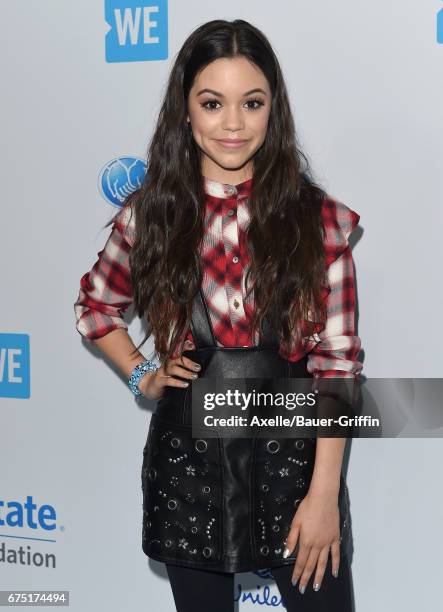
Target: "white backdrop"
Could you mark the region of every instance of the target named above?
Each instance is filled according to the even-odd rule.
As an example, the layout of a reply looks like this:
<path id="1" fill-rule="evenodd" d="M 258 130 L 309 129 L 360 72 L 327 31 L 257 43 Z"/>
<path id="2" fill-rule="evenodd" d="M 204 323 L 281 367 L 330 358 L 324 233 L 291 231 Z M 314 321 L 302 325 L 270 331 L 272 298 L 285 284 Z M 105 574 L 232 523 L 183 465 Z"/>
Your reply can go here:
<path id="1" fill-rule="evenodd" d="M 109 160 L 126 155 L 143 158 L 174 56 L 187 35 L 199 24 L 215 18 L 246 18 L 265 32 L 277 52 L 286 77 L 300 140 L 325 188 L 361 215 L 360 230 L 355 232 L 354 248 L 359 304 L 358 330 L 364 350 L 364 373 L 369 377 L 442 377 L 441 272 L 443 109 L 443 45 L 436 42 L 437 14 L 443 6 L 439 0 L 335 0 L 288 0 L 276 3 L 253 0 L 214 2 L 169 0 L 168 13 L 168 58 L 151 61 L 106 62 L 104 2 L 96 0 L 2 0 L 2 73 L 1 122 L 2 216 L 1 231 L 2 283 L 0 345 L 2 360 L 29 334 L 30 397 L 10 397 L 24 383 L 17 378 L 1 379 L 0 475 L 0 589 L 65 589 L 71 592 L 71 608 L 76 611 L 175 610 L 163 564 L 148 560 L 141 548 L 141 505 L 140 468 L 152 403 L 136 403 L 123 378 L 100 355 L 84 343 L 75 328 L 73 309 L 81 275 L 91 268 L 110 231 L 101 228 L 117 210 L 98 191 L 98 173 Z M 352 565 L 357 612 L 440 610 L 441 516 L 440 466 L 443 456 L 440 438 L 407 440 L 352 440 L 347 458 L 354 546 Z M 236 587 L 246 596 L 241 611 L 267 607 L 264 584 L 278 597 L 276 586 L 254 574 L 238 574 Z M 26 510 L 21 524 L 13 524 L 7 506 L 16 501 L 22 509 L 28 495 L 37 506 L 32 517 Z M 142 324 L 128 312 L 133 340 L 142 339 Z M 113 2 L 121 6 L 154 6 L 158 2 L 137 2 Z"/>

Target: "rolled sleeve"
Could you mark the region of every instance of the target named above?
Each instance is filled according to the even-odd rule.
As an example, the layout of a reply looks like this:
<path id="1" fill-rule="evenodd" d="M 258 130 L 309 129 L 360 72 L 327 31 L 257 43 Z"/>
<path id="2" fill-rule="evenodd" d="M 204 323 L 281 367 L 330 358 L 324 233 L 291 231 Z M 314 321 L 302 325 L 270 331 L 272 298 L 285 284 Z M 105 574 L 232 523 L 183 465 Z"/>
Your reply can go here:
<path id="1" fill-rule="evenodd" d="M 77 331 L 89 341 L 102 337 L 111 331 L 118 328 L 127 329 L 128 327 L 123 317 L 124 313 L 133 302 L 133 293 L 130 276 L 129 255 L 131 247 L 123 228 L 122 217 L 127 212 L 123 213 L 115 217 L 111 233 L 103 249 L 97 254 L 98 258 L 91 269 L 82 276 L 78 298 L 74 304 Z"/>
<path id="2" fill-rule="evenodd" d="M 308 371 L 317 377 L 357 377 L 364 366 L 358 359 L 361 347 L 360 337 L 355 334 L 355 284 L 353 260 L 351 251 L 348 246 L 343 252 L 328 268 L 328 277 L 330 292 L 326 298 L 327 306 L 327 315 L 325 328 L 317 336 L 318 342 L 308 354 Z"/>

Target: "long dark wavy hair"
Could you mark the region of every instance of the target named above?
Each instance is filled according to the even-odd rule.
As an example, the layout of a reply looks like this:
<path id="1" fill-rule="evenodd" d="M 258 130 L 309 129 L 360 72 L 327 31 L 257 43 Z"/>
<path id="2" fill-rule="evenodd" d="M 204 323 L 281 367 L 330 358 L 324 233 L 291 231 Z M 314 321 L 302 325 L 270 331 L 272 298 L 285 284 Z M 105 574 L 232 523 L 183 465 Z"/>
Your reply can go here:
<path id="1" fill-rule="evenodd" d="M 301 333 L 313 334 L 313 324 L 325 321 L 325 305 L 321 289 L 325 282 L 325 260 L 321 204 L 326 193 L 313 179 L 308 160 L 299 147 L 285 84 L 278 60 L 269 42 L 262 32 L 245 20 L 213 20 L 198 27 L 185 41 L 172 68 L 156 126 L 148 147 L 146 175 L 142 186 L 124 201 L 124 206 L 132 206 L 136 217 L 135 241 L 130 252 L 130 264 L 134 303 L 138 316 L 148 318 L 148 332 L 136 350 L 154 333 L 156 352 L 162 361 L 169 359 L 178 346 L 181 354 L 191 318 L 192 301 L 202 284 L 200 252 L 204 230 L 205 195 L 201 169 L 201 152 L 187 125 L 187 103 L 189 91 L 198 72 L 216 59 L 243 57 L 257 66 L 268 80 L 272 96 L 271 108 L 265 141 L 253 157 L 253 177 L 250 201 L 251 217 L 246 236 L 250 265 L 245 281 L 248 295 L 253 290 L 255 309 L 250 325 L 251 334 L 260 329 L 265 316 L 287 349 L 301 340 Z"/>

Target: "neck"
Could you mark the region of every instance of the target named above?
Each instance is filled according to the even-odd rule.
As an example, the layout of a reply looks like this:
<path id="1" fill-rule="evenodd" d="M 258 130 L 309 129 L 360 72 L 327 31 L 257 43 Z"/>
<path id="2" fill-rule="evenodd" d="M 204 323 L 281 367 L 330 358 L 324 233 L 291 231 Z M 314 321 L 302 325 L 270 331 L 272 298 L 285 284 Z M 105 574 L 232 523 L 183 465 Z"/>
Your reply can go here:
<path id="1" fill-rule="evenodd" d="M 241 168 L 233 170 L 223 168 L 210 160 L 211 163 L 205 162 L 202 163 L 202 175 L 210 180 L 226 184 L 236 185 L 252 178 L 253 172 L 252 161 L 247 163 Z"/>

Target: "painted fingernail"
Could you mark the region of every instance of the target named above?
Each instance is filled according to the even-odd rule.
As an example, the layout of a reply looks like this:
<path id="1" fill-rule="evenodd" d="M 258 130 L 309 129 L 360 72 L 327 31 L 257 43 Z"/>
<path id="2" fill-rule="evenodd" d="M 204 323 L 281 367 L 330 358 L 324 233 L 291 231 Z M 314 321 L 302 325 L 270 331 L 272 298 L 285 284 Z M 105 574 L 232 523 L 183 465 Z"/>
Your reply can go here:
<path id="1" fill-rule="evenodd" d="M 192 373 L 191 375 L 193 379 L 194 379 L 198 378 L 198 374 L 196 373 Z"/>
<path id="2" fill-rule="evenodd" d="M 285 548 L 283 554 L 283 558 L 287 558 L 289 554 L 289 552 L 290 552 L 288 548 Z"/>
<path id="3" fill-rule="evenodd" d="M 294 579 L 291 581 L 293 586 L 295 586 L 297 583 L 298 579 Z"/>
<path id="4" fill-rule="evenodd" d="M 186 387 L 190 385 L 189 384 L 188 382 L 184 382 L 183 380 L 182 385 L 182 386 Z"/>
<path id="5" fill-rule="evenodd" d="M 317 591 L 320 589 L 320 584 L 318 583 L 317 582 L 314 586 L 314 590 Z"/>
<path id="6" fill-rule="evenodd" d="M 194 369 L 198 371 L 201 370 L 201 366 L 197 364 L 198 365 L 194 365 Z"/>
<path id="7" fill-rule="evenodd" d="M 335 569 L 333 572 L 334 577 L 338 578 L 336 577 L 338 577 L 338 569 Z"/>
<path id="8" fill-rule="evenodd" d="M 304 594 L 305 590 L 305 586 L 300 586 L 299 589 L 300 593 L 303 594 Z"/>

